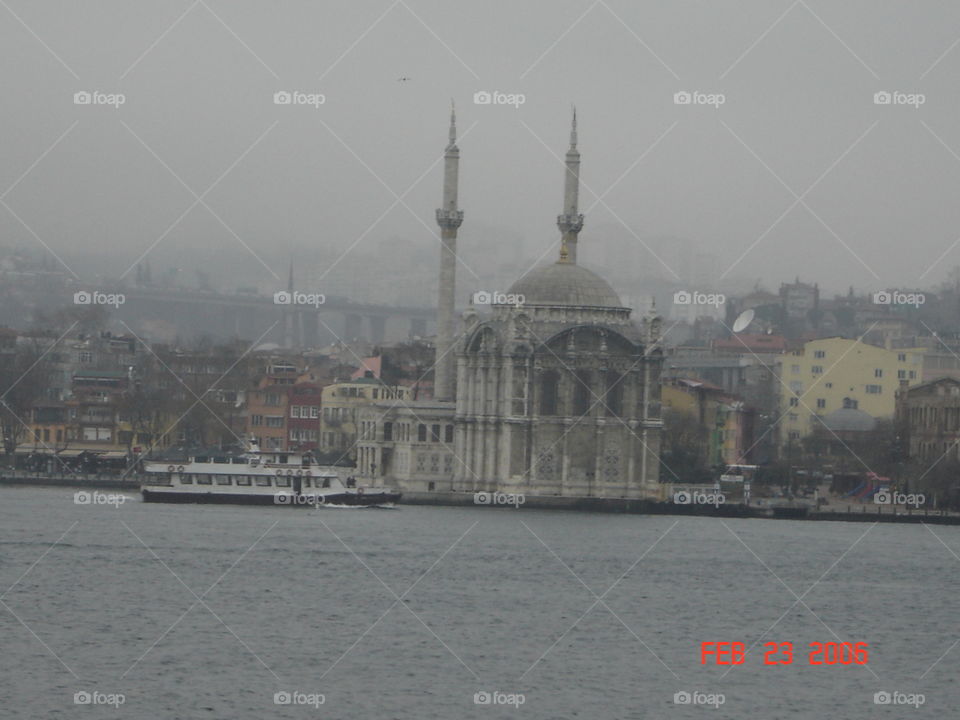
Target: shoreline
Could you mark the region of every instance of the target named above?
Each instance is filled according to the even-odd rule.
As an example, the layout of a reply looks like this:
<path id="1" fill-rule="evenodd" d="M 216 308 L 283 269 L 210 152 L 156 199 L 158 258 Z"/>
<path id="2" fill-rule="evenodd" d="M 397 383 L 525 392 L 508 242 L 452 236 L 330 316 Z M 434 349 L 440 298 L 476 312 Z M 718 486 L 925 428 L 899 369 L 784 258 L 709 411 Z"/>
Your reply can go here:
<path id="1" fill-rule="evenodd" d="M 859 510 L 839 511 L 809 511 L 799 514 L 776 515 L 771 507 L 758 507 L 733 504 L 720 506 L 684 505 L 639 499 L 544 496 L 528 496 L 522 505 L 523 509 L 554 510 L 619 514 L 658 515 L 808 521 L 847 522 L 922 523 L 949 525 L 960 525 L 960 515 L 922 509 L 894 512 L 892 508 L 881 505 L 861 505 Z M 139 479 L 31 477 L 0 475 L 0 486 L 39 487 L 45 488 L 70 487 L 78 489 L 98 489 L 119 490 L 139 494 L 140 483 Z M 397 505 L 452 507 L 485 507 L 474 502 L 474 493 L 444 493 L 405 492 Z M 511 505 L 487 506 L 507 510 L 515 510 Z"/>

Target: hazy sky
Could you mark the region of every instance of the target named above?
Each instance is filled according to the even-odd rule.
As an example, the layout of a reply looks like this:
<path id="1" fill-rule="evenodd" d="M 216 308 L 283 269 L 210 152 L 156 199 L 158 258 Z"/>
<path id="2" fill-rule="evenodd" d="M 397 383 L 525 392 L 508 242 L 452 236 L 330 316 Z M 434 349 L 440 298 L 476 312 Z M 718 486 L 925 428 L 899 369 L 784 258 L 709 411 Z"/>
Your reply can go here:
<path id="1" fill-rule="evenodd" d="M 196 247 L 237 264 L 236 272 L 284 278 L 291 249 L 316 247 L 328 268 L 354 246 L 370 252 L 389 239 L 419 252 L 436 245 L 433 211 L 440 202 L 441 165 L 450 97 L 456 100 L 460 132 L 463 259 L 515 253 L 518 234 L 527 265 L 541 255 L 554 259 L 570 104 L 578 106 L 583 167 L 581 259 L 598 268 L 620 266 L 601 230 L 626 226 L 635 243 L 662 236 L 684 237 L 718 257 L 716 276 L 776 286 L 798 274 L 831 290 L 930 285 L 960 260 L 960 134 L 957 78 L 960 67 L 960 4 L 948 2 L 628 2 L 617 0 L 278 2 L 33 2 L 6 0 L 0 7 L 0 133 L 0 240 L 40 248 L 40 240 L 66 259 L 88 247 L 113 254 L 117 275 L 147 253 Z M 475 105 L 473 93 L 482 90 L 524 94 L 523 106 Z M 319 107 L 274 104 L 275 91 L 322 93 L 327 101 Z M 73 104 L 78 90 L 125 94 L 122 107 Z M 724 94 L 723 106 L 674 104 L 677 91 Z M 873 103 L 878 90 L 925 95 L 922 106 Z M 637 275 L 682 273 L 644 252 Z"/>

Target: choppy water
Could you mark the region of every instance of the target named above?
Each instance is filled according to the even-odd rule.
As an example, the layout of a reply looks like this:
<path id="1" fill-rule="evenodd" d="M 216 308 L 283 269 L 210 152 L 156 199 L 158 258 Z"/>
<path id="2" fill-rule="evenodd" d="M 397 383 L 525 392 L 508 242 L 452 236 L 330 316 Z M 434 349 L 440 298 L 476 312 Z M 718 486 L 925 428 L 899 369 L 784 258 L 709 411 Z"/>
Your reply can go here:
<path id="1" fill-rule="evenodd" d="M 121 506 L 77 505 L 68 489 L 0 488 L 0 715 L 5 718 L 409 718 L 417 720 L 475 718 L 799 718 L 952 717 L 960 703 L 957 609 L 960 604 L 960 561 L 924 526 L 625 516 L 517 510 L 403 507 L 389 511 L 144 504 L 134 497 Z M 767 640 L 794 641 L 795 659 L 791 666 L 764 667 L 760 649 L 735 668 L 699 665 L 701 641 L 754 641 L 780 618 Z M 835 641 L 869 642 L 869 666 L 809 666 L 807 643 Z M 677 691 L 723 693 L 725 702 L 717 708 L 675 705 Z M 924 694 L 920 708 L 874 704 L 875 691 Z M 524 696 L 522 707 L 474 704 L 474 694 L 482 691 Z M 75 705 L 77 692 L 102 693 L 101 701 L 123 694 L 123 705 Z M 932 531 L 960 556 L 960 528 L 936 526 Z M 276 692 L 300 693 L 300 701 L 325 699 L 321 706 L 275 704 Z"/>

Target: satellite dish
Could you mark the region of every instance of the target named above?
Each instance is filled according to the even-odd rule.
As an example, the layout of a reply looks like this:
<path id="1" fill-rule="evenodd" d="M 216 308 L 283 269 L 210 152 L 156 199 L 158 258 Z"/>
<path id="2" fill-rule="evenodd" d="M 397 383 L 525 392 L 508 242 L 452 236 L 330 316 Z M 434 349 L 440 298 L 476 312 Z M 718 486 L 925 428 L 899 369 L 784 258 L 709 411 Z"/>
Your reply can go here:
<path id="1" fill-rule="evenodd" d="M 735 333 L 743 332 L 752 322 L 756 312 L 752 309 L 748 309 L 741 313 L 736 319 L 731 330 Z"/>

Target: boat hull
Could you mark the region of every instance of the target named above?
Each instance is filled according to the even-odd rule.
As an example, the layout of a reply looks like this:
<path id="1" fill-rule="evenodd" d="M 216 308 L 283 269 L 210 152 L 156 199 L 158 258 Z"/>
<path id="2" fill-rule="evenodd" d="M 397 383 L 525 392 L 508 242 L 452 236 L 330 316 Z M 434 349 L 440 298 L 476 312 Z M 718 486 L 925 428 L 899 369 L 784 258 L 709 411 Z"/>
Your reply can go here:
<path id="1" fill-rule="evenodd" d="M 141 488 L 144 502 L 191 504 L 221 504 L 268 505 L 298 507 L 311 507 L 321 505 L 374 506 L 398 502 L 402 494 L 389 492 L 369 492 L 361 493 L 353 492 L 329 493 L 319 497 L 305 494 L 299 496 L 289 495 L 279 498 L 273 494 L 256 494 L 213 492 L 208 493 L 165 490 L 154 488 Z"/>

